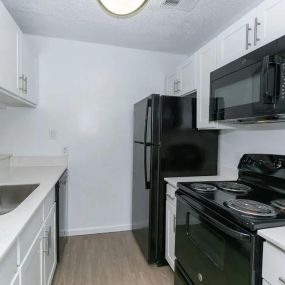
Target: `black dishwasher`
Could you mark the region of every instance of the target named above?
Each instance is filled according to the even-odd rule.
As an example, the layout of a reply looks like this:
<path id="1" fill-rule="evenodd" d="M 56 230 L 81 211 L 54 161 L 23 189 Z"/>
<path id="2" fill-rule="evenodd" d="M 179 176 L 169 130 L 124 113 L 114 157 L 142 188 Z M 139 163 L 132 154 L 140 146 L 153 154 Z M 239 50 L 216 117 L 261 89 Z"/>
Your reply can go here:
<path id="1" fill-rule="evenodd" d="M 66 230 L 67 230 L 68 208 L 68 194 L 67 187 L 68 175 L 68 171 L 66 170 L 55 185 L 56 201 L 56 219 L 57 241 L 57 261 L 60 262 L 62 257 L 67 240 L 67 235 Z"/>

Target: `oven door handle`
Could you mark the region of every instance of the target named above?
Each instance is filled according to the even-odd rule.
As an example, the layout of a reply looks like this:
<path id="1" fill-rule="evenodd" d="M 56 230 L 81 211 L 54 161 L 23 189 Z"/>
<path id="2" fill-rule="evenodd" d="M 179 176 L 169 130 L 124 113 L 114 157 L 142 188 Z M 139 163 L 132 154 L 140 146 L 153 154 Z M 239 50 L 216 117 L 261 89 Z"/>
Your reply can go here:
<path id="1" fill-rule="evenodd" d="M 251 241 L 252 237 L 250 234 L 244 233 L 231 228 L 227 226 L 213 218 L 203 213 L 199 213 L 199 217 L 204 223 L 209 225 L 218 229 L 227 235 L 237 240 L 249 242 Z M 189 236 L 191 236 L 190 229 L 190 212 L 188 212 L 186 218 L 186 234 Z"/>

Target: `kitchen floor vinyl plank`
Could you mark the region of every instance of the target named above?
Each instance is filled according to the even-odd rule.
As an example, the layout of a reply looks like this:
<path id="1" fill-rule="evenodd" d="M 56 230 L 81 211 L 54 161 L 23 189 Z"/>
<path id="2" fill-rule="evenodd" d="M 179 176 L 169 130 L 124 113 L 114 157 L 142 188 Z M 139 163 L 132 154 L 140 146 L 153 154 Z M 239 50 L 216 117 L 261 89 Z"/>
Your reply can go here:
<path id="1" fill-rule="evenodd" d="M 145 261 L 143 256 L 131 232 L 123 232 L 69 237 L 62 260 L 56 271 L 52 285 L 144 285 L 174 285 L 174 275 L 169 266 L 159 267 L 155 265 L 148 265 Z"/>

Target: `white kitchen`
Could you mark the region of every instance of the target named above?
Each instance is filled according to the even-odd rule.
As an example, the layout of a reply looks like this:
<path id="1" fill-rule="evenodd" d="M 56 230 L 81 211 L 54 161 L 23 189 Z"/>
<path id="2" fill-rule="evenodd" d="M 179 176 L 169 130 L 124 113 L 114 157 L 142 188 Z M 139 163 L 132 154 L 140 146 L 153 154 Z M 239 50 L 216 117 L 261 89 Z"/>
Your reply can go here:
<path id="1" fill-rule="evenodd" d="M 0 285 L 200 285 L 285 285 L 285 69 L 285 0 L 60 0 L 0 0 Z"/>

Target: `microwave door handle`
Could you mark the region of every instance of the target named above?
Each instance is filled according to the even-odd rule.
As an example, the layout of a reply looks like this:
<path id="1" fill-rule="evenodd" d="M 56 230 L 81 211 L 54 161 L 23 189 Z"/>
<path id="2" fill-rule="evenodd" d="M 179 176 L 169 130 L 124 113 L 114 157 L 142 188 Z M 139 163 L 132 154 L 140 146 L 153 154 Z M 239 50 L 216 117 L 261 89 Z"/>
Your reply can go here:
<path id="1" fill-rule="evenodd" d="M 261 78 L 261 89 L 264 103 L 266 104 L 270 104 L 272 102 L 269 97 L 268 84 L 268 80 L 269 62 L 269 56 L 265 56 L 263 59 L 262 65 Z"/>
<path id="2" fill-rule="evenodd" d="M 227 226 L 215 219 L 203 213 L 204 214 L 199 213 L 199 217 L 204 223 L 209 225 L 210 227 L 214 227 L 218 229 L 227 235 L 237 240 L 249 242 L 251 241 L 251 235 L 246 233 L 240 232 L 231 228 Z M 187 235 L 190 235 L 190 223 L 189 225 L 190 217 L 190 213 L 188 212 L 186 216 L 186 231 Z"/>
<path id="3" fill-rule="evenodd" d="M 276 78 L 276 73 L 278 73 L 278 70 L 279 64 L 275 62 L 270 62 L 271 57 L 268 55 L 263 58 L 261 76 L 261 90 L 262 102 L 265 104 L 275 104 L 276 102 L 277 96 L 275 88 L 276 86 L 276 82 L 273 82 L 269 83 L 269 75 L 270 69 L 269 71 L 270 66 L 274 66 L 274 70 L 275 76 Z"/>

